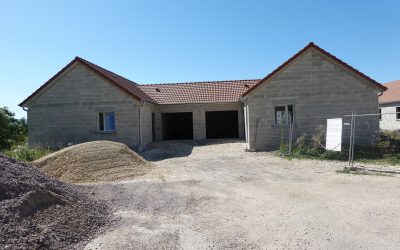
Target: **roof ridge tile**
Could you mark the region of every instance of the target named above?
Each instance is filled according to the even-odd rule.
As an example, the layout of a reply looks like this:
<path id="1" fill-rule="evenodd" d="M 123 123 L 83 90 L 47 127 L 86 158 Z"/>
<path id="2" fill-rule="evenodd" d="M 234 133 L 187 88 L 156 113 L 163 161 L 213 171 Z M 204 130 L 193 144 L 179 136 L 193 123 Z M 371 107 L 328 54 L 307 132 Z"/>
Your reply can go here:
<path id="1" fill-rule="evenodd" d="M 138 84 L 138 86 L 142 86 L 167 85 L 171 85 L 190 84 L 199 84 L 214 83 L 218 83 L 237 82 L 247 82 L 258 81 L 261 79 L 243 79 L 241 80 L 225 80 L 209 81 L 205 81 L 181 82 L 175 82 L 167 83 L 169 82 L 161 83 L 142 83 Z"/>

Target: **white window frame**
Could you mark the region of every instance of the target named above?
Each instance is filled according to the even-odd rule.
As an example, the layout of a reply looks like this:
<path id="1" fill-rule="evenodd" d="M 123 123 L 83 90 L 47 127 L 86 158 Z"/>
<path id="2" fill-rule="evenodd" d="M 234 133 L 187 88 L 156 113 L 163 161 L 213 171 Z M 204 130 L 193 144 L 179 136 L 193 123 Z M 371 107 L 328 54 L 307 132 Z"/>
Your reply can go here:
<path id="1" fill-rule="evenodd" d="M 400 110 L 399 111 L 397 111 L 398 107 L 400 109 L 400 106 L 396 106 L 395 109 L 396 120 L 400 120 L 399 115 L 400 117 L 400 112 L 399 114 Z"/>
<path id="2" fill-rule="evenodd" d="M 98 131 L 103 132 L 115 132 L 116 130 L 116 125 L 115 112 L 111 111 L 112 112 L 98 112 L 97 118 L 98 122 Z M 109 113 L 113 113 L 114 121 L 114 129 L 112 129 L 106 128 L 106 118 L 107 114 L 111 114 Z M 103 123 L 103 130 L 101 129 L 100 118 L 100 117 L 102 113 Z"/>
<path id="3" fill-rule="evenodd" d="M 290 117 L 289 114 L 289 106 L 292 106 L 292 116 L 291 120 L 294 121 L 295 109 L 295 105 L 293 104 L 278 104 L 274 106 L 274 125 L 279 126 L 283 126 L 291 124 L 289 122 Z M 284 115 L 285 116 L 284 123 L 278 123 L 277 114 L 276 108 L 278 107 L 283 107 L 285 108 Z"/>

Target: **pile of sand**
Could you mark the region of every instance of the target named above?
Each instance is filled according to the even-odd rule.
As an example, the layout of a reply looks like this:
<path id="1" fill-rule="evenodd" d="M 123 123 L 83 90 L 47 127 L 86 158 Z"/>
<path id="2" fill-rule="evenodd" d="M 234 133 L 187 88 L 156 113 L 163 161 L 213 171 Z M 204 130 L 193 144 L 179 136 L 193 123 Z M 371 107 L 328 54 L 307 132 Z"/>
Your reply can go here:
<path id="1" fill-rule="evenodd" d="M 102 182 L 122 180 L 127 180 L 146 173 L 151 170 L 152 164 L 130 149 L 125 144 L 107 141 L 94 141 L 71 146 L 41 158 L 31 163 L 49 174 L 61 180 L 72 183 L 95 182 Z"/>
<path id="2" fill-rule="evenodd" d="M 98 229 L 107 224 L 108 210 L 105 205 L 96 201 L 88 195 L 91 191 L 85 188 L 63 183 L 48 175 L 36 167 L 17 162 L 0 154 L 0 249 L 48 249 L 73 248 L 95 234 Z"/>

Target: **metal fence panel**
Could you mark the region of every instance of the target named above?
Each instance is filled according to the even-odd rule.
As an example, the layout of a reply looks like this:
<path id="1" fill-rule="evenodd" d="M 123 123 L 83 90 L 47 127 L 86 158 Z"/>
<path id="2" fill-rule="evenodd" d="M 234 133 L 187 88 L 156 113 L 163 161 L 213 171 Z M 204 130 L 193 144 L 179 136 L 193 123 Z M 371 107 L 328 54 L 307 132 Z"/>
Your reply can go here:
<path id="1" fill-rule="evenodd" d="M 319 158 L 346 161 L 351 165 L 356 161 L 363 161 L 387 159 L 391 157 L 394 159 L 399 158 L 400 162 L 400 118 L 399 113 L 371 114 L 362 114 L 352 113 L 352 114 L 332 116 L 332 117 L 323 116 L 317 117 L 294 117 L 293 122 L 289 122 L 288 126 L 282 126 L 281 131 L 281 140 L 280 149 L 283 154 L 302 156 L 309 158 Z M 342 118 L 342 136 L 340 152 L 330 151 L 325 148 L 327 128 L 327 118 Z M 392 129 L 383 129 L 379 127 L 390 128 Z"/>

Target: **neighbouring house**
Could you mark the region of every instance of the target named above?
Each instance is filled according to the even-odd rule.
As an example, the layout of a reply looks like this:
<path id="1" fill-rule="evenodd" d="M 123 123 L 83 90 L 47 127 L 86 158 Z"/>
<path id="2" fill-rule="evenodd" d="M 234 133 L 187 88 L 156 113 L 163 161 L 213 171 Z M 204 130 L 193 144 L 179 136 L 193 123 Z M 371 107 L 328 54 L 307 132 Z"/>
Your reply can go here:
<path id="1" fill-rule="evenodd" d="M 152 141 L 185 139 L 202 140 L 216 138 L 240 138 L 245 139 L 249 149 L 265 149 L 274 148 L 279 145 L 281 128 L 286 128 L 292 119 L 297 127 L 315 128 L 321 125 L 326 125 L 326 118 L 343 116 L 354 111 L 358 113 L 378 113 L 378 94 L 382 93 L 386 88 L 314 44 L 310 43 L 304 48 L 263 79 L 226 81 L 157 84 L 138 84 L 83 59 L 77 57 L 20 104 L 28 113 L 29 144 L 55 146 L 94 140 L 110 140 L 122 142 L 140 150 Z M 379 129 L 379 118 L 372 118 L 365 124 L 372 137 Z M 302 117 L 309 119 L 297 119 Z"/>
<path id="2" fill-rule="evenodd" d="M 379 103 L 380 125 L 381 130 L 400 130 L 400 80 L 390 82 L 383 85 L 388 88 L 383 94 L 379 96 Z"/>

